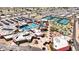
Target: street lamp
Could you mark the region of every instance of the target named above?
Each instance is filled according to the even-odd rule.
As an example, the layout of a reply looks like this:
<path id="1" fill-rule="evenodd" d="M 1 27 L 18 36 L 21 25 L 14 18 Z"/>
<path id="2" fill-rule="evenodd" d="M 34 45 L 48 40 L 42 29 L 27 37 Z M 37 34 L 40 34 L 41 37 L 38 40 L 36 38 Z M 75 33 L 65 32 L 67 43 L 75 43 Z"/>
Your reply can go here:
<path id="1" fill-rule="evenodd" d="M 78 27 L 79 27 L 78 23 L 79 25 L 79 13 L 77 16 L 76 14 L 77 22 Z"/>
<path id="2" fill-rule="evenodd" d="M 76 18 L 79 18 L 79 16 L 76 16 L 76 14 L 73 14 L 74 25 L 73 28 L 73 44 L 75 48 L 76 52 L 77 51 L 79 50 L 78 46 L 79 44 L 77 41 L 77 37 L 76 39 L 77 36 L 76 35 L 77 31 L 76 33 L 77 25 L 76 26 L 78 19 Z"/>

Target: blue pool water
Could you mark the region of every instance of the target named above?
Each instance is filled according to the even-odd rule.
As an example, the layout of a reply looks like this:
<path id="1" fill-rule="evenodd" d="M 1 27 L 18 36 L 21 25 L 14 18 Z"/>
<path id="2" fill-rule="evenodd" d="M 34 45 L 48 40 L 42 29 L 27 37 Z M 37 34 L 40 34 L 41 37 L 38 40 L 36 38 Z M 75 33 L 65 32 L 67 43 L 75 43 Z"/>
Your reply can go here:
<path id="1" fill-rule="evenodd" d="M 20 26 L 20 29 L 24 30 L 28 30 L 27 31 L 34 28 L 38 27 L 40 25 L 38 25 L 34 23 L 33 23 L 29 25 L 24 25 Z"/>
<path id="2" fill-rule="evenodd" d="M 63 25 L 67 25 L 69 22 L 70 21 L 66 18 L 63 18 L 55 17 L 51 20 Z"/>
<path id="3" fill-rule="evenodd" d="M 29 24 L 30 29 L 32 29 L 38 27 L 38 25 L 34 23 L 33 22 L 30 26 Z"/>
<path id="4" fill-rule="evenodd" d="M 19 29 L 26 30 L 30 30 L 30 27 L 27 25 L 23 25 L 19 27 Z"/>
<path id="5" fill-rule="evenodd" d="M 50 15 L 50 16 L 43 17 L 42 19 L 45 19 L 50 20 L 54 18 L 54 17 Z"/>
<path id="6" fill-rule="evenodd" d="M 67 25 L 69 22 L 70 21 L 66 18 L 63 18 L 61 19 L 57 22 L 63 25 Z"/>
<path id="7" fill-rule="evenodd" d="M 56 17 L 55 17 L 51 20 L 56 22 L 60 20 L 60 18 Z"/>

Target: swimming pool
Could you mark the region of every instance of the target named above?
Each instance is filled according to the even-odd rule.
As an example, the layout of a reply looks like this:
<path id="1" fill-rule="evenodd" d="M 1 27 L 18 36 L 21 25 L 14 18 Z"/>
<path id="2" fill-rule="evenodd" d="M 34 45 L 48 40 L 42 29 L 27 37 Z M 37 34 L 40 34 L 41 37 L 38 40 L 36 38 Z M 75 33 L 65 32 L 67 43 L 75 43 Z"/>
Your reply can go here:
<path id="1" fill-rule="evenodd" d="M 51 20 L 53 21 L 63 25 L 67 25 L 69 22 L 70 21 L 66 18 L 62 18 L 56 17 Z"/>
<path id="2" fill-rule="evenodd" d="M 30 30 L 34 28 L 38 28 L 36 27 L 40 26 L 34 23 L 27 25 L 23 25 L 18 28 L 24 31 L 26 30 L 26 31 Z"/>
<path id="3" fill-rule="evenodd" d="M 50 16 L 43 17 L 42 19 L 45 20 L 51 20 L 63 25 L 67 25 L 69 22 L 70 21 L 66 18 L 62 18 L 56 17 L 50 15 Z"/>
<path id="4" fill-rule="evenodd" d="M 18 28 L 24 31 L 25 30 L 30 30 L 29 26 L 27 25 L 23 25 Z"/>
<path id="5" fill-rule="evenodd" d="M 55 18 L 51 19 L 51 20 L 56 22 L 61 19 L 57 17 L 53 17 Z"/>
<path id="6" fill-rule="evenodd" d="M 54 18 L 54 17 L 50 15 L 50 16 L 43 17 L 42 19 L 50 20 Z"/>
<path id="7" fill-rule="evenodd" d="M 69 22 L 70 21 L 66 18 L 62 18 L 56 22 L 60 23 L 58 24 L 67 25 Z"/>
<path id="8" fill-rule="evenodd" d="M 29 25 L 30 29 L 32 29 L 37 27 L 40 26 L 34 23 L 33 23 Z"/>

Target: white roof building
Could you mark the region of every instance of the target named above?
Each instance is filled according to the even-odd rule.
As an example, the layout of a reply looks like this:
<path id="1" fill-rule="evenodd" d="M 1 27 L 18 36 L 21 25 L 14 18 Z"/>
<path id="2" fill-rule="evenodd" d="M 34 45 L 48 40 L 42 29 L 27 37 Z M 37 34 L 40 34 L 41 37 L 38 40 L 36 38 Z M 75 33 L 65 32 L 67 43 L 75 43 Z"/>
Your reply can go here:
<path id="1" fill-rule="evenodd" d="M 66 36 L 56 36 L 58 37 L 54 37 L 53 40 L 53 46 L 55 49 L 59 49 L 69 46 L 67 40 L 68 39 L 64 37 Z"/>

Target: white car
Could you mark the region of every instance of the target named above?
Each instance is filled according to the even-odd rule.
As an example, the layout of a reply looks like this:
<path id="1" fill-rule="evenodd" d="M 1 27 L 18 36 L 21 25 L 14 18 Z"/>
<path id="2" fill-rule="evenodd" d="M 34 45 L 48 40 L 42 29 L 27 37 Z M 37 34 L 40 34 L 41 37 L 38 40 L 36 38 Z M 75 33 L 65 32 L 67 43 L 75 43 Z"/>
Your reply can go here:
<path id="1" fill-rule="evenodd" d="M 29 32 L 23 32 L 21 33 L 16 33 L 18 34 L 14 35 L 13 40 L 16 44 L 18 42 L 21 43 L 19 42 L 30 41 L 28 42 L 32 41 L 32 40 L 34 36 L 34 34 L 30 34 Z"/>

